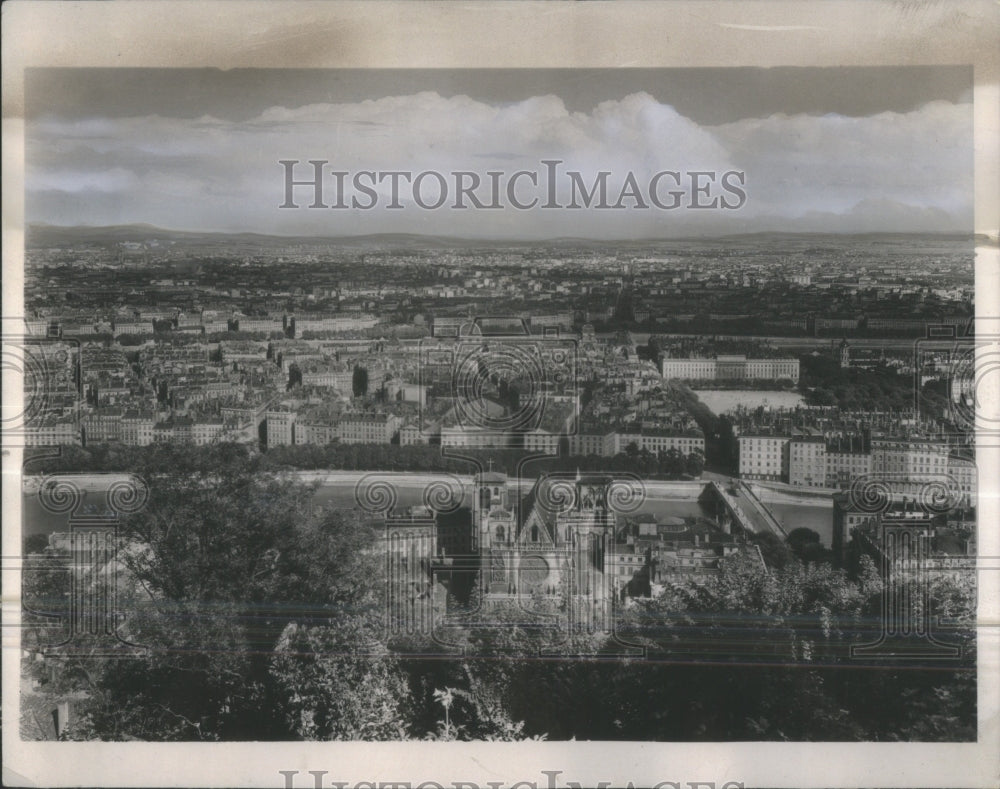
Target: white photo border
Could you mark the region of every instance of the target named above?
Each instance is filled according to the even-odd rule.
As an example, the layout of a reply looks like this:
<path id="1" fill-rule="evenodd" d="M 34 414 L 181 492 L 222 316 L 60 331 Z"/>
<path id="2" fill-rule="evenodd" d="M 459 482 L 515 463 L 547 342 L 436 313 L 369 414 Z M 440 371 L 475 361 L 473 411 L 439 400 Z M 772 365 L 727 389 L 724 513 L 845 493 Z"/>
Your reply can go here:
<path id="1" fill-rule="evenodd" d="M 3 5 L 3 316 L 23 316 L 24 168 L 24 70 L 31 67 L 480 68 L 935 65 L 974 66 L 975 161 L 975 231 L 990 238 L 976 249 L 976 316 L 1000 316 L 1000 256 L 996 247 L 1000 209 L 1000 48 L 995 47 L 1000 8 L 996 3 L 962 0 L 952 3 L 833 0 L 818 2 L 562 2 L 458 3 L 268 2 L 237 0 L 198 2 L 14 2 Z M 3 459 L 3 746 L 5 786 L 285 786 L 283 771 L 299 770 L 295 786 L 312 786 L 310 771 L 326 771 L 322 785 L 379 783 L 509 785 L 531 781 L 542 787 L 575 781 L 583 785 L 686 786 L 692 782 L 770 786 L 987 787 L 1000 781 L 1000 616 L 1000 572 L 979 574 L 978 743 L 961 744 L 899 743 L 593 743 L 589 742 L 459 743 L 246 743 L 190 744 L 22 742 L 19 738 L 19 660 L 20 450 L 5 447 Z M 982 488 L 979 493 L 979 555 L 1000 557 L 999 448 L 984 446 L 977 457 Z M 4 374 L 4 401 L 15 403 L 20 396 L 20 379 Z"/>

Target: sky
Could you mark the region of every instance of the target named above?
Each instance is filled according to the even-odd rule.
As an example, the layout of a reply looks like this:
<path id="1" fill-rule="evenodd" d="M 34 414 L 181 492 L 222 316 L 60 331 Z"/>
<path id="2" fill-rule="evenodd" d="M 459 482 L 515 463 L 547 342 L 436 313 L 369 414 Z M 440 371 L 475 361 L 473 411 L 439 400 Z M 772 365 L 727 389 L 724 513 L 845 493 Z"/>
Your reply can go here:
<path id="1" fill-rule="evenodd" d="M 539 239 L 571 236 L 606 239 L 671 237 L 767 231 L 810 232 L 970 232 L 973 225 L 972 73 L 968 67 L 531 70 L 335 70 L 34 69 L 27 72 L 27 221 L 64 225 L 152 224 L 169 229 L 329 236 L 400 232 L 479 238 Z M 278 209 L 284 198 L 284 158 L 304 162 L 296 177 L 305 177 L 310 159 L 328 160 L 334 170 L 477 172 L 541 171 L 540 160 L 560 159 L 590 185 L 600 171 L 610 171 L 611 203 L 629 171 L 644 190 L 652 175 L 663 170 L 745 172 L 746 202 L 737 210 L 640 209 L 632 199 L 624 210 L 470 210 L 418 208 L 403 188 L 403 210 L 389 210 L 388 181 L 378 188 L 380 205 L 372 210 Z M 307 206 L 306 190 L 298 190 L 298 202 Z M 559 201 L 569 201 L 562 181 Z"/>

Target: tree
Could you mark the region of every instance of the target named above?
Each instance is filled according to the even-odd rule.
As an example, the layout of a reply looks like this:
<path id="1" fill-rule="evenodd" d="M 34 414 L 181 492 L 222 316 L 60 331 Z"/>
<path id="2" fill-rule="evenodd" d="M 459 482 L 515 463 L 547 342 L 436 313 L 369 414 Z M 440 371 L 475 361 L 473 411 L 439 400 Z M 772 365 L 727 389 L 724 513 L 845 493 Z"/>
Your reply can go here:
<path id="1" fill-rule="evenodd" d="M 44 534 L 34 534 L 23 537 L 23 551 L 25 555 L 34 554 L 40 554 L 46 551 L 48 544 L 48 537 Z"/>
<path id="2" fill-rule="evenodd" d="M 648 647 L 649 660 L 616 659 L 609 639 L 565 632 L 563 596 L 537 597 L 475 611 L 455 637 L 466 651 L 450 660 L 423 659 L 420 644 L 392 644 L 394 653 L 379 645 L 384 607 L 383 559 L 374 525 L 348 510 L 314 511 L 312 490 L 271 471 L 287 463 L 387 464 L 391 453 L 381 446 L 282 447 L 258 461 L 243 446 L 227 444 L 205 447 L 90 448 L 43 460 L 134 470 L 150 481 L 150 504 L 122 523 L 123 636 L 150 649 L 144 656 L 108 659 L 82 655 L 60 663 L 54 687 L 88 694 L 74 738 L 165 740 L 384 739 L 408 738 L 517 740 L 532 737 L 635 740 L 891 739 L 972 740 L 976 734 L 975 572 L 934 576 L 931 615 L 958 624 L 943 635 L 963 648 L 961 659 L 933 665 L 858 662 L 849 648 L 876 640 L 880 628 L 882 579 L 866 556 L 854 577 L 823 563 L 798 561 L 790 546 L 819 546 L 815 533 L 796 528 L 785 543 L 772 535 L 753 536 L 767 565 L 750 549 L 721 558 L 717 572 L 668 586 L 658 597 L 615 608 L 618 635 Z M 26 646 L 38 648 L 41 614 L 65 611 L 70 587 L 54 556 L 44 555 L 25 569 Z M 401 464 L 443 463 L 433 447 L 398 447 Z M 470 513 L 464 509 L 441 519 L 440 529 L 467 526 Z M 516 453 L 495 452 L 497 463 L 514 465 Z M 535 614 L 558 625 L 535 628 Z"/>
<path id="3" fill-rule="evenodd" d="M 602 635 L 572 635 L 561 629 L 531 627 L 528 623 L 532 617 L 517 603 L 492 603 L 489 609 L 489 626 L 478 622 L 461 635 L 469 657 L 448 667 L 444 675 L 435 677 L 436 685 L 424 689 L 425 696 L 442 707 L 449 697 L 448 718 L 429 733 L 432 739 L 489 740 L 510 741 L 528 739 L 546 739 L 550 726 L 570 727 L 569 736 L 588 731 L 587 725 L 579 726 L 585 719 L 566 714 L 573 696 L 586 696 L 585 683 L 575 681 L 573 668 L 579 660 L 553 660 L 550 655 L 562 649 L 571 654 L 599 654 L 606 640 Z M 525 602 L 529 609 L 558 620 L 561 604 L 547 599 L 532 599 Z M 546 698 L 546 704 L 537 704 L 538 698 Z"/>
<path id="4" fill-rule="evenodd" d="M 660 472 L 674 477 L 678 477 L 685 472 L 686 464 L 686 459 L 679 449 L 673 447 L 661 452 L 659 456 L 659 468 Z"/>
<path id="5" fill-rule="evenodd" d="M 290 622 L 280 639 L 271 662 L 270 673 L 278 686 L 279 711 L 291 731 L 303 740 L 388 740 L 408 738 L 407 680 L 396 661 L 379 641 L 379 634 L 370 621 L 364 618 L 346 615 L 319 627 L 302 627 Z"/>
<path id="6" fill-rule="evenodd" d="M 815 531 L 805 527 L 798 527 L 789 532 L 786 541 L 790 549 L 799 555 L 804 547 L 810 544 L 817 544 L 821 542 L 821 536 Z"/>
<path id="7" fill-rule="evenodd" d="M 366 368 L 356 365 L 354 368 L 352 379 L 352 389 L 354 397 L 362 397 L 366 395 L 368 390 L 368 372 Z"/>
<path id="8" fill-rule="evenodd" d="M 732 422 L 729 417 L 723 416 L 717 420 L 717 430 L 718 436 L 716 440 L 708 442 L 708 446 L 715 447 L 715 460 L 723 470 L 735 471 L 738 464 L 739 446 Z"/>
<path id="9" fill-rule="evenodd" d="M 793 558 L 793 554 L 787 545 L 775 534 L 768 531 L 753 535 L 753 542 L 758 547 L 765 562 L 768 567 L 782 568 Z"/>
<path id="10" fill-rule="evenodd" d="M 700 477 L 704 469 L 705 463 L 704 454 L 696 450 L 687 455 L 685 462 L 685 467 L 686 473 L 694 477 Z"/>
<path id="11" fill-rule="evenodd" d="M 938 614 L 969 623 L 955 638 L 964 642 L 963 659 L 940 664 L 883 661 L 864 665 L 851 655 L 850 646 L 874 641 L 879 633 L 882 582 L 872 562 L 865 557 L 855 580 L 827 564 L 805 565 L 793 560 L 782 567 L 765 568 L 748 553 L 726 557 L 716 575 L 704 581 L 673 585 L 656 599 L 638 603 L 622 631 L 644 640 L 653 655 L 673 656 L 676 662 L 661 674 L 655 661 L 641 671 L 618 675 L 612 681 L 618 704 L 648 711 L 645 737 L 696 739 L 913 739 L 928 735 L 939 740 L 974 739 L 974 603 L 968 587 L 943 578 L 931 595 Z M 604 715 L 622 715 L 612 706 Z"/>
<path id="12" fill-rule="evenodd" d="M 812 529 L 800 527 L 794 529 L 787 535 L 786 542 L 789 548 L 798 559 L 806 563 L 815 562 L 833 562 L 833 553 L 822 545 L 820 535 Z"/>
<path id="13" fill-rule="evenodd" d="M 290 727 L 288 715 L 275 714 L 277 709 L 288 711 L 287 674 L 274 670 L 273 657 L 291 623 L 308 634 L 319 628 L 311 643 L 323 644 L 322 629 L 347 613 L 377 623 L 382 603 L 381 562 L 373 527 L 348 510 L 313 511 L 312 489 L 284 478 L 254 474 L 245 456 L 232 452 L 228 461 L 218 456 L 210 476 L 185 472 L 149 474 L 151 494 L 148 506 L 122 523 L 123 543 L 119 553 L 126 574 L 146 596 L 130 612 L 126 625 L 129 639 L 150 649 L 144 657 L 96 661 L 88 669 L 93 680 L 81 735 L 106 739 L 269 739 L 305 736 L 310 729 Z M 317 664 L 311 668 L 319 683 L 331 667 Z"/>

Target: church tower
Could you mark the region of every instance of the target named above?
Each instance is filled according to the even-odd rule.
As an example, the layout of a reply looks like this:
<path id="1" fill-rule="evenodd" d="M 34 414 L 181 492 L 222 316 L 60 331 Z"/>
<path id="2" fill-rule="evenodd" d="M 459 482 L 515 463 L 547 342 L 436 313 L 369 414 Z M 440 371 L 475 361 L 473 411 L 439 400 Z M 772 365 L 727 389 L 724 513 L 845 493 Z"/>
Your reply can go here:
<path id="1" fill-rule="evenodd" d="M 849 349 L 850 347 L 845 337 L 839 346 L 840 358 L 840 368 L 845 369 L 850 367 L 850 353 Z"/>
<path id="2" fill-rule="evenodd" d="M 610 479 L 596 475 L 581 476 L 578 471 L 575 483 L 575 500 L 573 508 L 559 516 L 557 530 L 565 539 L 570 556 L 568 567 L 569 611 L 570 628 L 576 632 L 607 632 L 611 625 L 612 584 L 609 566 L 613 558 L 615 515 L 608 507 L 607 498 Z"/>
<path id="3" fill-rule="evenodd" d="M 495 543 L 503 543 L 513 540 L 513 520 L 507 474 L 491 471 L 479 473 L 474 479 L 473 526 L 474 549 L 486 550 Z"/>
<path id="4" fill-rule="evenodd" d="M 506 595 L 516 592 L 518 560 L 516 540 L 517 526 L 512 497 L 506 474 L 490 471 L 479 473 L 474 479 L 473 528 L 474 541 L 473 549 L 478 551 L 481 571 L 480 582 L 484 593 Z"/>

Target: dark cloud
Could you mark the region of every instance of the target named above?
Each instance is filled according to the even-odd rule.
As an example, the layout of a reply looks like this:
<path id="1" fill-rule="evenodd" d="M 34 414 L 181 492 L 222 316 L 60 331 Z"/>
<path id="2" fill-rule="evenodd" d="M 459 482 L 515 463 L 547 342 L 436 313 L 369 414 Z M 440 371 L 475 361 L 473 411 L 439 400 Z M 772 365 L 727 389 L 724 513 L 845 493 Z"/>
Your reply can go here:
<path id="1" fill-rule="evenodd" d="M 189 119 L 205 115 L 231 120 L 249 120 L 271 106 L 299 107 L 316 103 L 349 103 L 432 90 L 446 97 L 467 95 L 481 102 L 496 104 L 520 102 L 534 95 L 558 94 L 571 111 L 589 112 L 600 102 L 643 91 L 698 123 L 715 125 L 749 117 L 766 117 L 776 113 L 863 116 L 885 111 L 908 112 L 931 100 L 971 101 L 972 66 L 909 66 L 905 67 L 586 69 L 350 69 L 333 70 L 281 69 L 28 69 L 25 80 L 28 118 L 52 113 L 66 118 L 159 115 Z"/>

